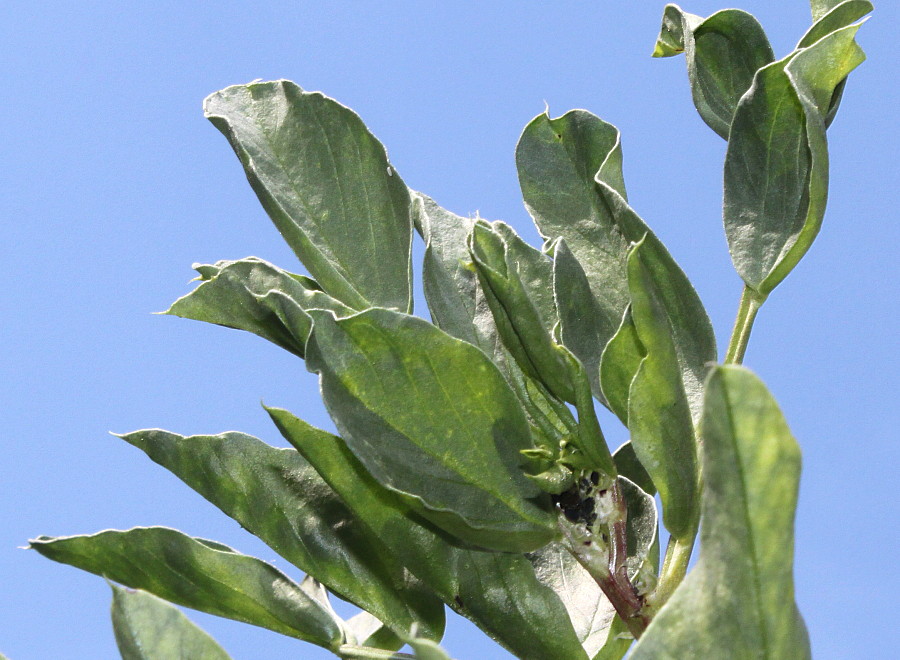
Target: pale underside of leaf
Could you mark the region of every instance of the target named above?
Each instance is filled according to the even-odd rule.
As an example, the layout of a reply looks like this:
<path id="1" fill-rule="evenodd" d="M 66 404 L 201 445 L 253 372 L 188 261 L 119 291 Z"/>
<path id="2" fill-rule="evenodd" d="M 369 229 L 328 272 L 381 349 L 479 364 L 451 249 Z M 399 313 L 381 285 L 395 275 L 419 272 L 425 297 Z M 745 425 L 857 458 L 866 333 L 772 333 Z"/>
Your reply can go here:
<path id="1" fill-rule="evenodd" d="M 193 623 L 179 610 L 171 604 L 144 591 L 127 589 L 112 584 L 113 598 L 111 614 L 116 641 L 122 660 L 158 660 L 162 658 L 174 660 L 229 660 L 229 656 L 214 639 Z"/>

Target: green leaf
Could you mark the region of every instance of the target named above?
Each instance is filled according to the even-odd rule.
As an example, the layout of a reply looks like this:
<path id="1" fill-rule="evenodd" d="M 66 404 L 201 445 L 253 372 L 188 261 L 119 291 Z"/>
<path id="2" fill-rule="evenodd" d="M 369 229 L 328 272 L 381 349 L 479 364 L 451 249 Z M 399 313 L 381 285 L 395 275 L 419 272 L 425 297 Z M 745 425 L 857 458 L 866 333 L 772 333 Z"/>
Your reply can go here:
<path id="1" fill-rule="evenodd" d="M 110 530 L 87 536 L 51 537 L 43 536 L 31 541 L 30 548 L 53 560 L 80 568 L 135 589 L 141 589 L 176 604 L 259 626 L 334 650 L 342 641 L 341 629 L 330 613 L 283 573 L 267 563 L 215 542 L 190 537 L 176 530 L 160 527 L 138 528 L 126 531 Z"/>
<path id="2" fill-rule="evenodd" d="M 628 400 L 631 384 L 646 351 L 641 343 L 634 325 L 630 306 L 625 310 L 620 327 L 614 336 L 610 339 L 602 353 L 599 370 L 601 386 L 610 410 L 615 413 L 624 424 L 628 425 Z"/>
<path id="3" fill-rule="evenodd" d="M 408 638 L 407 642 L 414 652 L 414 656 L 419 660 L 451 660 L 445 650 L 436 643 L 430 640 L 416 636 Z"/>
<path id="4" fill-rule="evenodd" d="M 584 366 L 588 376 L 594 396 L 608 405 L 601 389 L 600 376 L 601 355 L 608 339 L 608 334 L 597 321 L 602 315 L 599 305 L 590 288 L 590 284 L 581 265 L 569 249 L 563 238 L 556 243 L 553 255 L 553 288 L 559 323 L 559 339 L 579 360 Z"/>
<path id="5" fill-rule="evenodd" d="M 627 441 L 616 450 L 613 455 L 617 470 L 620 476 L 624 477 L 635 484 L 643 491 L 652 496 L 656 494 L 657 490 L 646 470 L 638 459 L 631 441 Z"/>
<path id="6" fill-rule="evenodd" d="M 837 0 L 833 3 L 834 7 L 818 18 L 801 39 L 796 48 L 805 48 L 811 46 L 820 39 L 838 30 L 848 26 L 874 10 L 872 3 L 868 0 Z"/>
<path id="7" fill-rule="evenodd" d="M 529 561 L 521 554 L 491 552 L 458 546 L 412 510 L 406 499 L 380 485 L 353 455 L 342 439 L 313 427 L 284 410 L 269 407 L 268 412 L 286 439 L 295 446 L 352 508 L 412 572 L 434 590 L 452 609 L 473 621 L 489 635 L 516 655 L 541 660 L 563 658 L 586 659 L 564 608 L 554 592 L 539 582 Z M 553 635 L 543 633 L 552 629 Z"/>
<path id="8" fill-rule="evenodd" d="M 467 267 L 470 258 L 467 246 L 467 238 L 474 224 L 474 220 L 456 215 L 442 208 L 430 198 L 418 193 L 414 204 L 416 225 L 426 243 L 423 264 L 423 284 L 424 292 L 434 324 L 451 335 L 483 348 L 492 346 L 495 339 L 492 327 L 486 330 L 476 323 L 478 286 L 477 276 L 473 269 Z"/>
<path id="9" fill-rule="evenodd" d="M 677 294 L 676 283 L 658 277 L 655 265 L 657 255 L 652 244 L 642 240 L 629 255 L 629 280 L 632 298 L 632 315 L 639 340 L 646 353 L 631 384 L 628 407 L 628 422 L 634 451 L 659 491 L 663 506 L 663 519 L 668 530 L 675 538 L 691 533 L 697 514 L 697 446 L 691 414 L 690 399 L 683 380 L 684 374 L 673 337 L 672 324 L 678 321 L 668 303 Z M 694 395 L 702 397 L 702 392 Z"/>
<path id="10" fill-rule="evenodd" d="M 491 225 L 481 222 L 475 225 L 469 239 L 469 248 L 498 331 L 504 344 L 525 374 L 543 383 L 552 394 L 561 400 L 574 403 L 576 398 L 574 380 L 576 376 L 571 367 L 571 361 L 550 334 L 557 320 L 552 285 L 552 259 L 528 247 L 509 230 L 502 231 L 503 224 Z"/>
<path id="11" fill-rule="evenodd" d="M 574 256 L 583 267 L 599 309 L 596 324 L 603 347 L 615 332 L 628 301 L 625 261 L 630 240 L 638 240 L 647 227 L 630 239 L 618 225 L 615 215 L 606 202 L 597 179 L 604 181 L 624 198 L 625 192 L 621 171 L 622 156 L 618 129 L 586 111 L 575 110 L 553 120 L 546 113 L 538 116 L 527 125 L 516 148 L 516 160 L 520 185 L 526 206 L 543 237 L 549 240 L 562 236 Z"/>
<path id="12" fill-rule="evenodd" d="M 409 190 L 390 165 L 384 148 L 352 110 L 317 92 L 306 92 L 293 83 L 284 80 L 233 86 L 210 95 L 204 102 L 205 115 L 228 139 L 242 163 L 251 185 L 281 234 L 325 292 L 356 310 L 381 305 L 404 311 L 411 310 L 411 249 L 412 227 Z"/>
<path id="13" fill-rule="evenodd" d="M 735 268 L 748 286 L 764 297 L 782 281 L 808 250 L 820 228 L 825 209 L 828 181 L 828 160 L 825 119 L 830 109 L 835 89 L 865 57 L 854 39 L 859 24 L 837 30 L 818 40 L 814 44 L 760 70 L 750 91 L 742 98 L 735 116 L 726 156 L 724 218 L 726 234 Z"/>
<path id="14" fill-rule="evenodd" d="M 867 0 L 847 0 L 837 5 L 813 24 L 797 45 L 797 49 L 808 47 L 812 45 L 818 40 L 837 30 L 848 26 L 861 18 L 874 9 L 872 3 Z M 837 113 L 847 82 L 846 76 L 834 89 L 827 114 L 825 116 L 825 127 L 830 127 Z"/>
<path id="15" fill-rule="evenodd" d="M 571 416 L 566 409 L 555 403 L 545 389 L 523 374 L 501 341 L 494 319 L 472 263 L 467 241 L 476 220 L 458 216 L 442 208 L 429 198 L 417 192 L 416 206 L 416 225 L 426 242 L 423 272 L 424 290 L 434 324 L 451 335 L 479 347 L 498 367 L 519 400 L 531 424 L 553 438 L 552 444 L 558 444 L 559 437 L 567 432 L 563 418 Z M 547 258 L 523 243 L 522 253 L 536 263 L 534 270 L 540 274 L 542 267 L 540 261 Z M 493 225 L 503 231 L 507 229 L 501 222 Z"/>
<path id="16" fill-rule="evenodd" d="M 634 578 L 640 569 L 647 564 L 654 569 L 659 567 L 659 546 L 657 537 L 658 523 L 658 516 L 654 497 L 646 492 L 627 478 L 620 476 L 619 481 L 627 507 L 627 565 L 630 578 Z"/>
<path id="17" fill-rule="evenodd" d="M 306 309 L 328 309 L 339 315 L 349 315 L 354 311 L 322 291 L 314 281 L 306 277 L 290 273 L 255 257 L 249 257 L 238 261 L 220 261 L 212 265 L 194 264 L 203 281 L 195 290 L 179 299 L 164 313 L 248 331 L 266 339 L 303 358 L 312 323 Z"/>
<path id="18" fill-rule="evenodd" d="M 633 642 L 633 636 L 628 629 L 627 625 L 622 618 L 617 615 L 613 620 L 607 631 L 607 635 L 603 645 L 599 652 L 593 656 L 592 660 L 621 660 L 630 648 Z"/>
<path id="19" fill-rule="evenodd" d="M 701 117 L 718 135 L 727 140 L 732 119 L 739 100 L 750 87 L 756 71 L 774 60 L 774 54 L 762 27 L 752 15 L 737 9 L 728 9 L 717 12 L 706 18 L 684 12 L 676 5 L 670 4 L 665 7 L 660 35 L 653 53 L 653 57 L 670 57 L 685 52 L 693 101 Z"/>
<path id="20" fill-rule="evenodd" d="M 520 182 L 527 206 L 542 234 L 549 238 L 562 237 L 583 268 L 597 302 L 596 335 L 604 348 L 619 328 L 631 296 L 628 283 L 627 260 L 631 244 L 643 240 L 653 248 L 654 258 L 652 266 L 658 278 L 669 281 L 667 305 L 679 321 L 672 326 L 688 392 L 699 401 L 706 362 L 716 360 L 714 335 L 703 305 L 684 273 L 644 222 L 627 203 L 621 171 L 622 160 L 618 129 L 585 111 L 572 111 L 556 119 L 541 114 L 527 126 L 516 148 Z"/>
<path id="21" fill-rule="evenodd" d="M 423 633 L 439 639 L 444 627 L 443 606 L 423 585 L 409 575 L 387 547 L 380 542 L 297 451 L 272 447 L 251 436 L 234 432 L 211 436 L 202 435 L 186 437 L 160 430 L 143 430 L 120 436 L 126 441 L 144 451 L 153 460 L 169 470 L 293 564 L 322 583 L 339 596 L 372 613 L 397 632 L 406 632 L 413 623 L 419 622 Z"/>
<path id="22" fill-rule="evenodd" d="M 818 21 L 835 7 L 843 2 L 843 0 L 810 0 L 811 10 L 814 21 Z"/>
<path id="23" fill-rule="evenodd" d="M 602 648 L 612 621 L 616 614 L 615 610 L 593 578 L 562 544 L 554 543 L 529 554 L 537 579 L 556 593 L 565 607 L 579 640 L 588 656 L 592 657 Z"/>
<path id="24" fill-rule="evenodd" d="M 549 498 L 526 478 L 521 450 L 533 447 L 529 426 L 515 397 L 496 367 L 474 346 L 454 338 L 424 320 L 383 309 L 374 309 L 343 319 L 335 319 L 330 313 L 313 311 L 314 331 L 307 347 L 307 368 L 320 374 L 323 397 L 333 419 L 352 451 L 379 482 L 403 495 L 426 519 L 468 542 L 498 550 L 527 551 L 548 543 L 557 533 Z"/>
<path id="25" fill-rule="evenodd" d="M 368 612 L 362 611 L 345 621 L 344 630 L 352 635 L 356 643 L 363 646 L 393 651 L 400 649 L 405 643 L 400 637 L 389 629 L 378 619 Z"/>
<path id="26" fill-rule="evenodd" d="M 761 660 L 802 659 L 811 658 L 807 632 L 795 604 L 792 572 L 793 554 L 793 527 L 800 471 L 800 451 L 777 405 L 760 380 L 744 368 L 727 366 L 715 369 L 709 378 L 704 416 L 703 472 L 705 483 L 700 555 L 696 566 L 651 623 L 632 654 L 632 660 L 699 658 L 752 658 Z"/>
<path id="27" fill-rule="evenodd" d="M 214 639 L 193 623 L 179 610 L 171 604 L 144 591 L 126 589 L 113 584 L 112 619 L 115 637 L 122 660 L 156 660 L 163 658 L 174 660 L 228 660 L 229 656 Z"/>

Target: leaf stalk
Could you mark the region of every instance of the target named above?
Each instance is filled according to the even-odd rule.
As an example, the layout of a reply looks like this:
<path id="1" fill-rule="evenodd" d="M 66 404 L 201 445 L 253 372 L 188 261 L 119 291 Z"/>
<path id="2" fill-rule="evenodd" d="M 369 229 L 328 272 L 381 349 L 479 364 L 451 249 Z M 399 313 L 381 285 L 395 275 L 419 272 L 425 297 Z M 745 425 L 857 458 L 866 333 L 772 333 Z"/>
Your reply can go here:
<path id="1" fill-rule="evenodd" d="M 734 326 L 724 361 L 725 364 L 742 364 L 756 316 L 767 296 L 759 293 L 745 285 L 742 293 Z"/>

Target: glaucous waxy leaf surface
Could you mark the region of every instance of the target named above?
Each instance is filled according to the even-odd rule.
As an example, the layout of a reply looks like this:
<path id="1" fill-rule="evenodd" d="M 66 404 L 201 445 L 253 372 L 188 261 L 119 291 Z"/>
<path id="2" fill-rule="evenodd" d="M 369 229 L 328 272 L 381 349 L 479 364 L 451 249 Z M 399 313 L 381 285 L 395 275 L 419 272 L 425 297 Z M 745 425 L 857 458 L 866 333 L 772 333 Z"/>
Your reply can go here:
<path id="1" fill-rule="evenodd" d="M 372 613 L 397 632 L 406 632 L 413 623 L 419 623 L 422 634 L 440 639 L 444 626 L 443 605 L 395 559 L 391 551 L 356 517 L 342 500 L 296 450 L 272 447 L 251 436 L 234 432 L 208 436 L 184 436 L 155 429 L 134 432 L 120 437 L 142 450 L 153 460 L 169 470 L 293 564 L 325 585 L 337 595 Z"/>
<path id="2" fill-rule="evenodd" d="M 526 245 L 510 229 L 499 223 L 493 226 L 483 222 L 475 223 L 469 238 L 469 249 L 498 331 L 504 344 L 525 374 L 541 382 L 559 399 L 571 403 L 575 402 L 574 375 L 570 361 L 550 334 L 557 320 L 552 285 L 552 260 L 546 255 Z"/>
<path id="3" fill-rule="evenodd" d="M 542 235 L 551 240 L 561 236 L 583 268 L 598 306 L 595 335 L 603 340 L 596 345 L 596 356 L 587 363 L 599 363 L 603 349 L 619 329 L 631 296 L 628 283 L 627 262 L 630 245 L 642 240 L 651 245 L 656 256 L 652 264 L 657 277 L 670 283 L 663 292 L 667 297 L 667 305 L 681 321 L 672 326 L 686 389 L 694 401 L 702 399 L 702 382 L 706 372 L 705 364 L 716 359 L 714 334 L 703 305 L 686 276 L 662 244 L 627 202 L 621 170 L 622 160 L 618 129 L 586 111 L 574 110 L 554 120 L 543 114 L 534 119 L 525 129 L 518 145 L 516 154 L 520 183 L 527 207 Z"/>
<path id="4" fill-rule="evenodd" d="M 411 256 L 412 227 L 409 190 L 389 163 L 385 149 L 353 111 L 318 92 L 306 92 L 292 82 L 282 80 L 233 86 L 210 95 L 203 104 L 206 116 L 225 135 L 244 166 L 245 172 L 259 199 L 281 234 L 325 292 L 356 310 L 380 305 L 408 312 L 411 308 Z"/>
<path id="5" fill-rule="evenodd" d="M 808 250 L 819 230 L 825 211 L 828 181 L 828 159 L 825 122 L 837 87 L 865 57 L 855 40 L 858 24 L 833 31 L 815 43 L 763 68 L 757 73 L 753 86 L 742 99 L 735 114 L 725 160 L 724 223 L 730 251 L 735 267 L 747 286 L 764 296 L 782 281 Z"/>
<path id="6" fill-rule="evenodd" d="M 194 264 L 203 281 L 195 290 L 174 302 L 165 314 L 202 321 L 251 332 L 268 340 L 302 358 L 312 322 L 305 310 L 312 309 L 328 309 L 339 315 L 353 314 L 353 310 L 322 291 L 314 281 L 307 277 L 290 273 L 254 256 L 236 261 L 220 261 L 212 265 Z"/>
<path id="7" fill-rule="evenodd" d="M 414 222 L 426 244 L 423 262 L 423 283 L 424 293 L 434 324 L 449 334 L 477 346 L 483 347 L 494 340 L 492 336 L 489 340 L 480 327 L 475 324 L 478 282 L 476 273 L 466 266 L 470 259 L 466 241 L 476 220 L 451 213 L 423 194 L 417 193 L 414 197 Z"/>
<path id="8" fill-rule="evenodd" d="M 545 388 L 524 374 L 501 341 L 486 295 L 481 286 L 469 252 L 468 239 L 476 220 L 456 215 L 438 206 L 434 201 L 417 192 L 415 222 L 426 243 L 423 271 L 424 292 L 435 324 L 449 334 L 479 347 L 498 367 L 519 400 L 531 424 L 542 431 L 557 444 L 559 435 L 567 432 L 561 417 L 571 416 L 562 404 L 554 401 Z M 538 276 L 538 287 L 551 288 L 543 282 L 547 258 L 517 238 L 516 247 L 526 256 L 525 272 Z M 555 314 L 550 306 L 543 305 L 541 309 L 549 329 Z M 495 228 L 515 237 L 513 231 L 502 223 L 493 223 Z"/>
<path id="9" fill-rule="evenodd" d="M 617 328 L 628 299 L 625 264 L 629 241 L 639 239 L 640 235 L 631 239 L 620 230 L 613 213 L 605 202 L 598 179 L 610 186 L 624 198 L 625 190 L 621 170 L 622 157 L 618 129 L 590 113 L 577 109 L 552 120 L 547 113 L 538 116 L 526 126 L 516 148 L 516 161 L 520 185 L 526 206 L 541 234 L 548 241 L 562 236 L 572 253 L 582 266 L 595 296 L 600 313 L 596 320 L 598 336 L 605 339 L 597 349 L 598 355 Z"/>
<path id="10" fill-rule="evenodd" d="M 774 400 L 759 379 L 741 366 L 717 367 L 709 377 L 704 415 L 703 472 L 705 485 L 703 498 L 700 555 L 695 567 L 650 624 L 631 656 L 633 660 L 681 660 L 685 658 L 744 658 L 756 660 L 810 659 L 808 635 L 794 600 L 793 569 L 793 526 L 800 471 L 800 452 Z"/>
<path id="11" fill-rule="evenodd" d="M 174 660 L 230 660 L 229 656 L 215 640 L 193 623 L 178 609 L 169 603 L 141 590 L 133 590 L 111 585 L 113 592 L 111 614 L 115 638 L 122 660 L 159 660 L 163 658 Z"/>
<path id="12" fill-rule="evenodd" d="M 842 3 L 843 0 L 810 0 L 811 10 L 814 21 L 818 21 L 836 6 Z"/>
<path id="13" fill-rule="evenodd" d="M 732 119 L 739 100 L 750 87 L 756 71 L 774 60 L 774 54 L 762 27 L 752 15 L 737 9 L 727 9 L 717 12 L 706 18 L 684 12 L 674 3 L 665 7 L 660 34 L 653 53 L 653 57 L 667 57 L 685 53 L 693 101 L 701 117 L 718 135 L 727 140 Z"/>
<path id="14" fill-rule="evenodd" d="M 530 563 L 523 554 L 484 551 L 460 545 L 418 515 L 404 498 L 377 482 L 355 457 L 341 438 L 313 427 L 283 409 L 267 408 L 268 412 L 286 439 L 297 448 L 353 510 L 391 549 L 397 558 L 454 610 L 470 619 L 490 636 L 516 655 L 541 660 L 555 660 L 559 658 L 586 659 L 564 605 L 552 590 L 539 582 Z M 552 629 L 552 636 L 542 633 Z"/>
<path id="15" fill-rule="evenodd" d="M 628 400 L 631 384 L 645 354 L 645 349 L 641 344 L 635 328 L 630 305 L 624 312 L 621 324 L 615 335 L 608 342 L 601 356 L 599 374 L 602 389 L 609 408 L 627 427 L 628 421 Z"/>
<path id="16" fill-rule="evenodd" d="M 525 477 L 522 450 L 533 447 L 529 425 L 514 395 L 496 366 L 476 347 L 455 338 L 422 319 L 378 308 L 339 320 L 328 312 L 313 311 L 314 330 L 307 347 L 307 368 L 320 374 L 324 402 L 348 446 L 377 480 L 402 495 L 429 521 L 470 543 L 503 551 L 528 551 L 544 545 L 558 535 L 549 498 Z"/>
<path id="17" fill-rule="evenodd" d="M 690 533 L 698 512 L 697 489 L 697 445 L 691 413 L 691 401 L 682 380 L 682 370 L 672 328 L 679 320 L 668 303 L 672 298 L 674 282 L 659 278 L 654 263 L 658 256 L 654 244 L 641 240 L 629 254 L 628 268 L 634 326 L 639 340 L 646 352 L 632 381 L 629 392 L 628 421 L 633 449 L 658 490 L 662 501 L 664 525 L 674 537 Z"/>
<path id="18" fill-rule="evenodd" d="M 414 652 L 414 657 L 418 660 L 452 660 L 446 651 L 435 642 L 425 638 L 417 637 L 412 637 L 406 641 Z"/>
<path id="19" fill-rule="evenodd" d="M 176 604 L 259 626 L 334 650 L 343 641 L 340 625 L 325 608 L 288 577 L 269 564 L 215 542 L 190 537 L 176 530 L 160 527 L 139 528 L 125 531 L 109 530 L 92 535 L 50 538 L 43 536 L 31 541 L 30 547 L 49 559 L 77 567 L 135 589 L 141 589 Z"/>
<path id="20" fill-rule="evenodd" d="M 378 619 L 368 612 L 362 611 L 344 622 L 344 628 L 348 637 L 352 635 L 354 642 L 364 646 L 381 649 L 395 651 L 403 647 L 404 641 L 388 628 Z"/>
<path id="21" fill-rule="evenodd" d="M 643 491 L 651 496 L 655 496 L 657 492 L 656 488 L 645 469 L 638 459 L 631 441 L 627 441 L 620 446 L 613 454 L 613 458 L 615 462 L 617 470 L 620 476 L 625 478 L 637 486 Z"/>
<path id="22" fill-rule="evenodd" d="M 608 338 L 603 334 L 601 326 L 595 321 L 602 314 L 598 303 L 591 290 L 590 285 L 583 268 L 569 249 L 563 238 L 556 242 L 553 252 L 553 289 L 558 317 L 558 334 L 561 341 L 583 365 L 590 381 L 592 391 L 597 399 L 606 402 L 601 389 L 600 374 L 601 351 Z"/>

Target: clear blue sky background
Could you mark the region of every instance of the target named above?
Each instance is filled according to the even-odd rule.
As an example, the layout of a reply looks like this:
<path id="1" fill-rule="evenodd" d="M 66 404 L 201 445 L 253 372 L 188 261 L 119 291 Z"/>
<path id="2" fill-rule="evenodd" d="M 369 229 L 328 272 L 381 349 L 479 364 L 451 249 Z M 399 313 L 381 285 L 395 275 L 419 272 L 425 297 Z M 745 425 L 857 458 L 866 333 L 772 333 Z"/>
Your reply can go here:
<path id="1" fill-rule="evenodd" d="M 548 103 L 553 116 L 575 107 L 588 108 L 622 129 L 630 199 L 691 276 L 725 345 L 740 291 L 721 230 L 721 167 L 725 144 L 702 123 L 691 105 L 683 59 L 651 60 L 663 2 L 527 2 L 13 2 L 0 11 L 0 78 L 6 91 L 0 110 L 0 242 L 4 294 L 0 367 L 0 650 L 14 660 L 117 658 L 108 615 L 110 591 L 102 580 L 18 548 L 29 538 L 162 523 L 260 555 L 291 571 L 275 554 L 138 451 L 107 434 L 157 426 L 187 434 L 240 430 L 281 445 L 259 402 L 286 407 L 321 426 L 329 423 L 303 362 L 252 335 L 152 314 L 191 289 L 192 263 L 256 255 L 291 269 L 301 268 L 265 216 L 224 138 L 201 116 L 201 99 L 219 88 L 256 79 L 288 78 L 355 108 L 385 145 L 404 180 L 456 212 L 506 220 L 536 242 L 519 194 L 512 152 L 522 127 Z M 870 58 L 854 75 L 831 133 L 832 193 L 823 231 L 807 258 L 771 297 L 758 320 L 746 361 L 773 390 L 805 452 L 796 548 L 797 596 L 820 660 L 895 658 L 900 641 L 896 620 L 898 523 L 897 254 L 897 2 L 882 0 L 859 38 Z M 248 626 L 191 613 L 236 659 L 332 657 L 314 647 Z M 759 16 L 779 54 L 786 54 L 810 22 L 805 0 L 745 0 L 742 7 Z M 457 659 L 510 657 L 472 627 L 452 617 L 445 644 Z M 722 7 L 717 0 L 684 0 L 685 9 L 705 16 Z M 612 440 L 622 441 L 622 431 L 609 423 Z"/>

